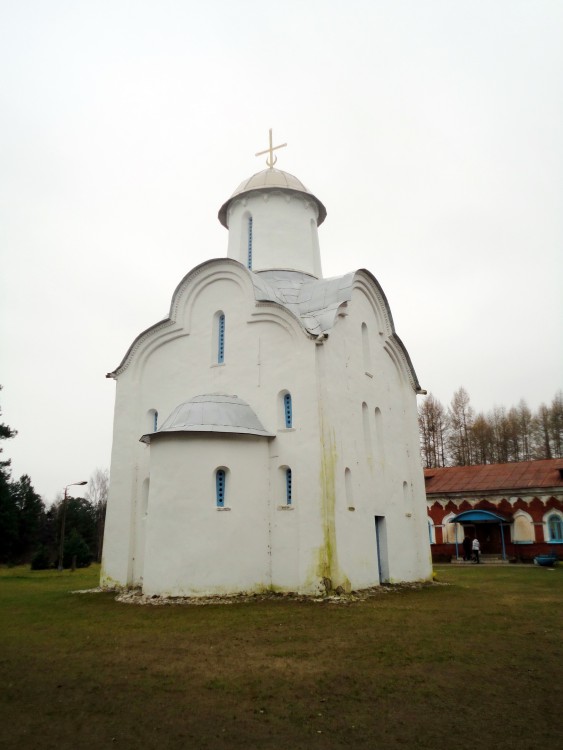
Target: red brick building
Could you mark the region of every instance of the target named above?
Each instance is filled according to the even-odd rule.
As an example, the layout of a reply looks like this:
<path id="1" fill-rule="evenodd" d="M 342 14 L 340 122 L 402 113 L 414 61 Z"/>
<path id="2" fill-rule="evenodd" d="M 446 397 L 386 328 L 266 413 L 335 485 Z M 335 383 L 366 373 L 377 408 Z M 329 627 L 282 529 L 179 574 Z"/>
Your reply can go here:
<path id="1" fill-rule="evenodd" d="M 538 554 L 555 553 L 563 560 L 563 458 L 513 463 L 425 469 L 429 533 L 433 560 L 437 562 L 450 560 L 463 554 L 461 543 L 465 535 L 479 538 L 482 554 L 501 555 L 511 560 L 530 561 Z M 450 522 L 460 515 L 462 523 Z"/>

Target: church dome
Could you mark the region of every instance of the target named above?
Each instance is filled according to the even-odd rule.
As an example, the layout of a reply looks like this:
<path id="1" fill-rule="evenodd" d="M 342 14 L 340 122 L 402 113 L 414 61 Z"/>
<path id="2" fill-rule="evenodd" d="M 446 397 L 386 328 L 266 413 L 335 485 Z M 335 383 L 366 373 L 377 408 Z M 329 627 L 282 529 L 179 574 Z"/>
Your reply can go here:
<path id="1" fill-rule="evenodd" d="M 242 399 L 235 395 L 217 394 L 206 394 L 197 396 L 177 406 L 157 431 L 143 435 L 139 441 L 149 444 L 154 437 L 163 433 L 184 432 L 211 432 L 245 434 L 268 437 L 275 437 L 272 433 L 266 431 L 253 409 Z"/>
<path id="2" fill-rule="evenodd" d="M 309 191 L 297 177 L 281 170 L 273 168 L 268 168 L 257 173 L 242 182 L 219 210 L 218 217 L 222 225 L 228 228 L 227 219 L 227 214 L 229 206 L 234 199 L 252 191 L 273 191 L 286 190 L 295 193 L 300 193 L 308 196 L 314 201 L 318 208 L 318 212 L 317 227 L 323 222 L 327 214 L 326 208 L 316 196 Z"/>

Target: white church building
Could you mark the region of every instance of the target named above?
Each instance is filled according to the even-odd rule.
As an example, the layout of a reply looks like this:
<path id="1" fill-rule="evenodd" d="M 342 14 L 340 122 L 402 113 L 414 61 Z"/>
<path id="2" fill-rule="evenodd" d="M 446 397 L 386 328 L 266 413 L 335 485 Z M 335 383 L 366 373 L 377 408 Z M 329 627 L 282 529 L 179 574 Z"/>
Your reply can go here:
<path id="1" fill-rule="evenodd" d="M 363 269 L 335 278 L 322 277 L 318 230 L 326 215 L 324 204 L 295 177 L 272 166 L 276 161 L 270 139 L 268 168 L 244 181 L 219 210 L 219 221 L 228 231 L 227 257 L 212 259 L 191 270 L 175 289 L 168 317 L 138 335 L 117 368 L 107 376 L 117 381 L 110 483 L 103 552 L 101 586 L 141 587 L 145 594 L 189 597 L 271 591 L 316 594 L 332 589 L 357 590 L 383 583 L 430 579 L 431 567 L 424 482 L 419 452 L 416 395 L 421 390 L 408 353 L 395 331 L 388 301 L 373 274 Z"/>

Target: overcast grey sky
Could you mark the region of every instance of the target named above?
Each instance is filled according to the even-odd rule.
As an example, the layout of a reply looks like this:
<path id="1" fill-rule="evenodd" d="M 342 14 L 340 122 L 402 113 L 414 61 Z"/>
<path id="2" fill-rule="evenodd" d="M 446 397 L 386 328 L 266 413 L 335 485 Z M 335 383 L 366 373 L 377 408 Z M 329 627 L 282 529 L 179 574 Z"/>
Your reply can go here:
<path id="1" fill-rule="evenodd" d="M 319 231 L 325 277 L 364 267 L 372 270 L 386 292 L 398 332 L 410 353 L 421 384 L 446 404 L 462 384 L 478 411 L 516 403 L 523 396 L 534 409 L 563 385 L 562 337 L 563 145 L 563 2 L 559 0 L 285 0 L 284 4 L 241 0 L 0 0 L 0 203 L 1 281 L 0 376 L 3 419 L 20 433 L 4 447 L 16 477 L 26 472 L 47 502 L 68 483 L 88 478 L 96 467 L 109 467 L 115 383 L 103 376 L 116 367 L 137 333 L 166 316 L 176 283 L 198 262 L 226 255 L 227 231 L 217 222 L 217 210 L 242 180 L 266 166 L 254 153 L 266 147 L 268 128 L 289 147 L 279 153 L 278 167 L 298 176 L 326 205 L 329 216 Z"/>

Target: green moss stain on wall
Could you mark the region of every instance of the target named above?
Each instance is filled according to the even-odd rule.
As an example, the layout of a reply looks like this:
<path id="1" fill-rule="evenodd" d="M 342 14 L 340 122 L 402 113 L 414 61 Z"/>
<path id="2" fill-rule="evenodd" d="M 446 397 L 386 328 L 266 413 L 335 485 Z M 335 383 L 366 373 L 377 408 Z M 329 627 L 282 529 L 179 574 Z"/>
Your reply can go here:
<path id="1" fill-rule="evenodd" d="M 323 544 L 318 550 L 316 577 L 322 579 L 326 591 L 341 586 L 348 591 L 352 588 L 349 581 L 343 574 L 339 567 L 337 550 L 335 516 L 336 504 L 336 486 L 337 452 L 334 431 L 327 428 L 324 421 L 321 403 L 321 463 L 320 474 L 321 496 L 321 507 L 323 538 Z"/>
<path id="2" fill-rule="evenodd" d="M 333 580 L 336 572 L 337 560 L 335 525 L 335 513 L 336 493 L 335 482 L 336 452 L 334 434 L 327 431 L 321 422 L 321 468 L 320 472 L 321 494 L 321 507 L 323 534 L 323 544 L 319 551 L 319 565 L 318 574 L 321 578 Z"/>
<path id="3" fill-rule="evenodd" d="M 100 576 L 100 588 L 111 590 L 121 590 L 127 588 L 122 583 L 114 579 L 110 576 L 106 574 L 102 566 Z"/>
<path id="4" fill-rule="evenodd" d="M 326 417 L 324 409 L 329 400 L 326 376 L 326 343 L 315 347 L 316 368 L 318 391 L 318 405 L 320 444 L 320 510 L 322 530 L 322 542 L 314 555 L 311 576 L 311 583 L 326 591 L 342 586 L 346 590 L 351 590 L 350 582 L 341 572 L 338 561 L 336 533 L 336 476 L 338 460 L 335 433 Z"/>

